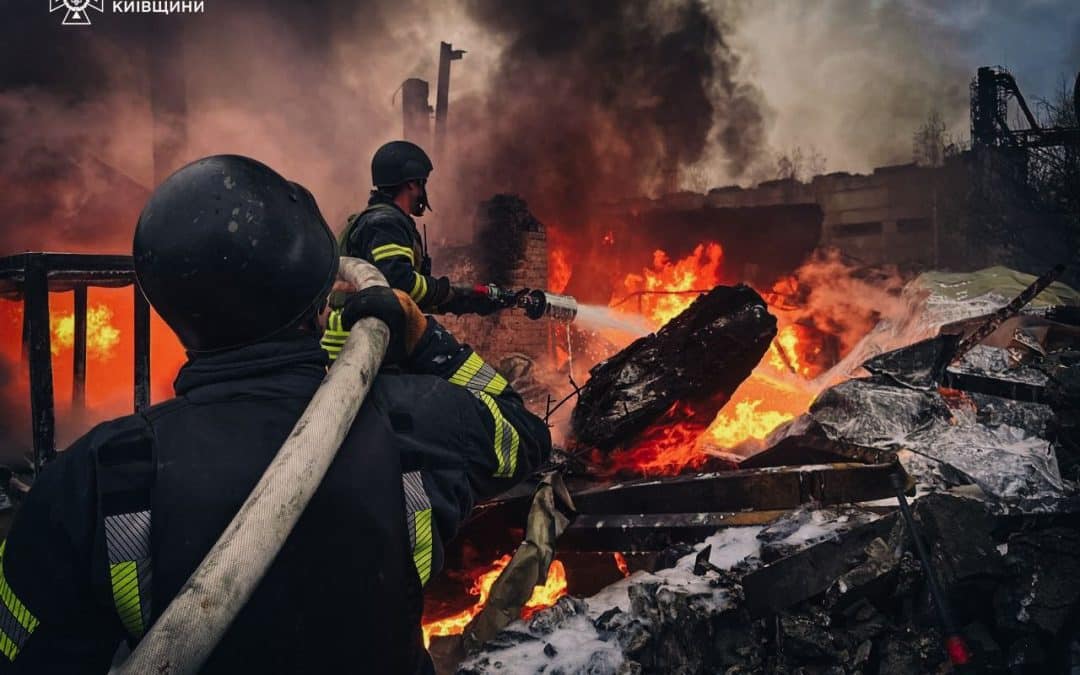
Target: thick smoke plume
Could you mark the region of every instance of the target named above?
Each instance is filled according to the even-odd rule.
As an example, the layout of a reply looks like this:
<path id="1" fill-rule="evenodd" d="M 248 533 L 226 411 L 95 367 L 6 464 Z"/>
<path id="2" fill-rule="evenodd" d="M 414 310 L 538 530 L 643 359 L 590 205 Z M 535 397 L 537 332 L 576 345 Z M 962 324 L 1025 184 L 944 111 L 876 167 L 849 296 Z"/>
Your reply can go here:
<path id="1" fill-rule="evenodd" d="M 585 225 L 599 203 L 678 189 L 684 169 L 708 155 L 718 156 L 732 175 L 739 175 L 763 153 L 762 93 L 754 86 L 735 80 L 739 60 L 725 39 L 729 28 L 702 3 L 693 0 L 659 3 L 635 2 L 502 2 L 498 0 L 476 0 L 467 4 L 471 18 L 504 41 L 485 99 L 465 108 L 466 122 L 458 126 L 475 132 L 462 142 L 464 174 L 475 186 L 472 191 L 494 188 L 522 192 L 540 215 L 565 228 Z"/>

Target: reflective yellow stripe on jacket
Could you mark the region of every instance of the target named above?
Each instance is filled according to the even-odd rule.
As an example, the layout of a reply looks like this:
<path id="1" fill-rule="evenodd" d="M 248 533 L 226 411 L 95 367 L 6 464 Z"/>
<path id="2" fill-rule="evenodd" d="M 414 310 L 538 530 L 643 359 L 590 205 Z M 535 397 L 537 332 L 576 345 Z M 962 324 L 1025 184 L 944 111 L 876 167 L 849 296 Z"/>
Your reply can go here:
<path id="1" fill-rule="evenodd" d="M 520 437 L 517 431 L 504 417 L 494 399 L 484 391 L 473 391 L 472 393 L 483 402 L 490 412 L 494 421 L 493 448 L 498 464 L 493 476 L 498 477 L 512 477 L 516 471 L 518 451 L 520 444 Z"/>
<path id="2" fill-rule="evenodd" d="M 408 259 L 411 265 L 415 263 L 413 250 L 409 247 L 397 244 L 386 244 L 372 248 L 372 261 L 375 262 L 394 257 L 404 257 Z"/>
<path id="3" fill-rule="evenodd" d="M 418 272 L 413 271 L 414 283 L 412 288 L 409 293 L 414 302 L 419 302 L 427 294 L 428 288 L 426 278 Z"/>
<path id="4" fill-rule="evenodd" d="M 39 624 L 38 620 L 17 597 L 7 582 L 3 567 L 4 550 L 6 546 L 6 541 L 0 543 L 0 650 L 10 661 L 14 661 L 19 652 Z"/>
<path id="5" fill-rule="evenodd" d="M 455 372 L 448 380 L 452 383 L 464 387 L 472 391 L 479 391 L 496 396 L 501 395 L 508 385 L 507 380 L 474 352 L 468 358 Z"/>

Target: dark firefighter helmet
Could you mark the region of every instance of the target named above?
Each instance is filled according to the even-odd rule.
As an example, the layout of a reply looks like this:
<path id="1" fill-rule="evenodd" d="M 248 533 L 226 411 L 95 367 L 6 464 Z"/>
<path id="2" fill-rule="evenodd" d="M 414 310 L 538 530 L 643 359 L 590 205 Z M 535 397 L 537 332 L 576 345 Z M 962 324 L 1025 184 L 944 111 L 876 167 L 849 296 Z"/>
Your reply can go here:
<path id="1" fill-rule="evenodd" d="M 273 337 L 318 312 L 337 274 L 338 260 L 335 240 L 310 192 L 259 162 L 243 156 L 219 155 L 198 160 L 178 170 L 156 188 L 140 215 L 133 241 L 134 268 L 138 284 L 152 306 L 179 337 L 185 348 L 192 353 L 209 353 L 244 346 Z"/>
<path id="2" fill-rule="evenodd" d="M 381 146 L 374 154 L 372 160 L 372 177 L 373 185 L 380 188 L 396 186 L 414 180 L 426 180 L 433 169 L 433 165 L 427 154 L 416 144 L 406 141 L 391 141 Z"/>

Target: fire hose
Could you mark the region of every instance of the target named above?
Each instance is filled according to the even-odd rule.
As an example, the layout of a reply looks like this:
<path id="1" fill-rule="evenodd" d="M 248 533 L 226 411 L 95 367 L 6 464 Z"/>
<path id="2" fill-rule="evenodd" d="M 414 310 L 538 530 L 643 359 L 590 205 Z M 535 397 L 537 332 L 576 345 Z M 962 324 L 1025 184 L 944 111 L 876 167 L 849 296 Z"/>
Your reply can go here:
<path id="1" fill-rule="evenodd" d="M 340 354 L 294 428 L 234 518 L 200 564 L 123 665 L 114 672 L 124 675 L 151 673 L 174 675 L 198 672 L 267 571 L 313 495 L 344 440 L 379 370 L 389 339 L 389 328 L 379 320 L 367 317 L 355 323 Z M 363 260 L 342 257 L 339 276 L 359 289 L 388 284 L 378 269 Z"/>

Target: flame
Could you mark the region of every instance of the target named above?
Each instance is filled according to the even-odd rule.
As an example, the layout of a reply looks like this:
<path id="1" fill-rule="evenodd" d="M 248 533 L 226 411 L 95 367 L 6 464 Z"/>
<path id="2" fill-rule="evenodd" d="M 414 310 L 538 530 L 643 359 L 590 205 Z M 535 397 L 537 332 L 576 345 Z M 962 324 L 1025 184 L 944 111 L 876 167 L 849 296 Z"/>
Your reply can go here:
<path id="1" fill-rule="evenodd" d="M 822 348 L 806 328 L 785 318 L 792 309 L 791 300 L 799 291 L 795 279 L 782 279 L 762 294 L 772 313 L 778 316 L 780 327 L 765 356 L 747 380 L 743 382 L 712 420 L 702 420 L 700 414 L 684 402 L 678 403 L 657 423 L 644 432 L 633 447 L 610 454 L 604 459 L 609 469 L 648 475 L 668 475 L 702 467 L 708 459 L 710 450 L 732 450 L 749 443 L 760 442 L 779 426 L 806 411 L 814 396 L 815 360 Z M 691 255 L 674 261 L 662 250 L 654 251 L 652 265 L 638 274 L 627 275 L 622 283 L 626 294 L 609 304 L 620 311 L 639 313 L 659 327 L 689 307 L 697 296 L 693 291 L 707 290 L 727 282 L 723 268 L 723 248 L 716 242 L 704 242 L 695 247 Z"/>
<path id="2" fill-rule="evenodd" d="M 629 577 L 631 574 L 626 560 L 622 553 L 618 552 L 614 552 L 614 559 L 617 567 L 624 577 Z"/>
<path id="3" fill-rule="evenodd" d="M 134 312 L 132 288 L 93 288 L 89 289 L 87 320 L 87 347 L 85 411 L 73 408 L 74 296 L 69 292 L 54 292 L 49 295 L 53 383 L 58 447 L 63 448 L 99 421 L 132 413 L 134 373 Z M 156 313 L 152 312 L 150 333 L 151 402 L 159 402 L 173 396 L 172 384 L 179 368 L 186 361 L 186 354 L 176 337 Z M 1 300 L 0 305 L 0 354 L 8 363 L 17 364 L 22 348 L 23 309 L 21 300 Z M 29 401 L 28 368 L 17 368 L 14 376 L 3 383 L 0 397 L 1 401 L 25 403 Z M 24 411 L 13 409 L 6 419 L 14 446 L 29 446 L 31 428 L 28 409 Z M 22 461 L 12 457 L 10 452 L 5 457 L 12 462 Z"/>
<path id="4" fill-rule="evenodd" d="M 522 610 L 522 618 L 527 619 L 537 612 L 553 605 L 562 597 L 567 594 L 567 582 L 565 569 L 561 561 L 553 560 L 550 567 L 544 584 L 535 587 L 532 594 Z"/>
<path id="5" fill-rule="evenodd" d="M 735 404 L 733 415 L 729 416 L 727 412 L 720 412 L 714 422 L 707 431 L 708 440 L 723 448 L 732 448 L 751 438 L 762 440 L 779 425 L 794 418 L 794 414 L 773 410 L 761 411 L 757 410 L 763 404 L 763 400 L 744 400 Z"/>
<path id="6" fill-rule="evenodd" d="M 562 293 L 566 288 L 569 282 L 571 274 L 571 268 L 567 258 L 567 254 L 565 250 L 560 248 L 552 247 L 549 250 L 549 258 L 548 262 L 549 266 L 549 289 L 555 293 Z"/>
<path id="7" fill-rule="evenodd" d="M 86 318 L 87 338 L 87 357 L 102 360 L 109 360 L 114 357 L 116 348 L 120 341 L 121 331 L 111 323 L 115 312 L 106 304 L 98 304 L 87 308 Z M 71 313 L 52 313 L 50 319 L 52 333 L 51 348 L 52 353 L 55 357 L 63 350 L 73 349 L 75 336 L 75 314 Z"/>
<path id="8" fill-rule="evenodd" d="M 706 425 L 686 421 L 695 418 L 693 407 L 683 402 L 677 402 L 664 416 L 661 420 L 647 429 L 632 448 L 612 453 L 607 457 L 606 462 L 611 470 L 618 472 L 625 471 L 647 475 L 661 475 L 676 474 L 688 468 L 700 468 L 709 457 L 697 447 L 697 440 L 705 430 Z M 595 455 L 596 463 L 604 464 L 604 457 Z"/>
<path id="9" fill-rule="evenodd" d="M 663 325 L 689 307 L 697 296 L 694 291 L 709 290 L 723 281 L 722 272 L 723 250 L 719 243 L 710 242 L 697 245 L 693 252 L 685 258 L 672 262 L 666 252 L 658 249 L 654 251 L 652 268 L 643 269 L 641 274 L 628 274 L 623 281 L 625 294 L 621 300 L 610 303 L 623 311 L 635 311 L 653 321 L 658 327 Z"/>
<path id="10" fill-rule="evenodd" d="M 429 646 L 432 637 L 455 635 L 461 634 L 472 620 L 477 616 L 486 604 L 493 584 L 512 559 L 508 553 L 490 564 L 473 571 L 473 580 L 468 590 L 469 595 L 476 596 L 477 600 L 472 606 L 449 617 L 422 621 L 422 629 L 425 647 Z M 522 609 L 521 618 L 526 619 L 542 609 L 552 606 L 556 601 L 567 593 L 567 583 L 565 569 L 561 561 L 555 560 L 551 563 L 545 583 L 535 587 L 531 596 Z"/>

